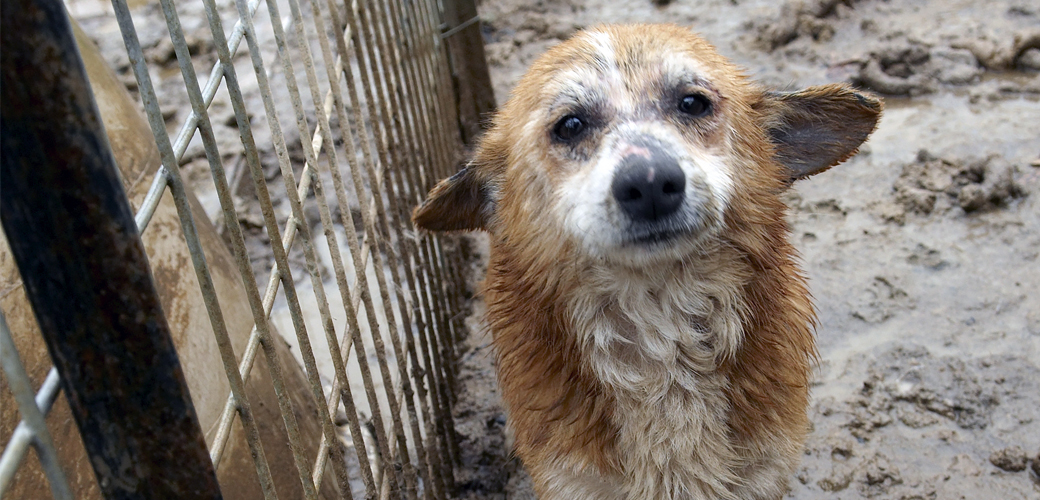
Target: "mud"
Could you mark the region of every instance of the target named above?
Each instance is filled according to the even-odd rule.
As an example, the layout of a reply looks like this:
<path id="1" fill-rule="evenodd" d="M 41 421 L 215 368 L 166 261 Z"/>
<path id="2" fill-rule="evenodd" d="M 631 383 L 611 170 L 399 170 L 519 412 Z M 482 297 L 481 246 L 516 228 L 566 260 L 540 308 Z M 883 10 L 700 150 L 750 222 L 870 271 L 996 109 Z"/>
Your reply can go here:
<path id="1" fill-rule="evenodd" d="M 800 251 L 816 299 L 820 361 L 813 388 L 812 423 L 803 463 L 791 479 L 789 499 L 1040 498 L 1040 172 L 1040 6 L 1033 0 L 961 0 L 918 2 L 907 0 L 813 0 L 778 2 L 759 0 L 652 1 L 572 0 L 482 0 L 480 10 L 496 97 L 501 103 L 535 57 L 581 28 L 609 22 L 675 22 L 698 31 L 761 83 L 784 90 L 841 80 L 883 94 L 887 110 L 876 133 L 853 160 L 795 186 L 787 195 L 793 239 Z M 477 298 L 462 347 L 456 415 L 463 460 L 456 477 L 462 499 L 533 499 L 530 480 L 510 454 L 506 418 L 497 387 L 489 337 L 480 322 L 482 305 Z M 171 134 L 191 110 L 156 7 L 142 5 L 135 13 Z M 119 34 L 103 1 L 69 0 L 70 8 L 132 91 L 135 87 Z M 262 285 L 271 257 L 249 178 L 239 182 L 240 218 L 248 228 L 250 254 Z M 213 61 L 204 11 L 185 1 L 180 17 L 196 55 L 196 71 L 207 73 Z M 181 166 L 213 219 L 220 219 L 201 145 L 196 137 Z M 220 92 L 211 113 L 226 165 L 235 165 L 242 149 L 226 95 Z M 269 133 L 261 118 L 253 121 L 270 185 L 281 185 Z M 472 239 L 476 260 L 471 282 L 480 281 L 486 248 L 479 234 Z M 253 79 L 242 78 L 249 109 L 261 109 Z M 281 188 L 272 192 L 280 219 L 289 213 Z M 290 101 L 283 95 L 275 99 L 281 116 L 292 117 Z M 253 74 L 247 57 L 238 56 L 239 75 Z M 295 127 L 283 124 L 288 144 L 300 140 Z M 298 278 L 306 280 L 301 255 L 293 254 Z M 234 4 L 219 1 L 227 25 Z M 258 26 L 270 23 L 260 8 Z M 260 40 L 273 55 L 273 40 Z"/>

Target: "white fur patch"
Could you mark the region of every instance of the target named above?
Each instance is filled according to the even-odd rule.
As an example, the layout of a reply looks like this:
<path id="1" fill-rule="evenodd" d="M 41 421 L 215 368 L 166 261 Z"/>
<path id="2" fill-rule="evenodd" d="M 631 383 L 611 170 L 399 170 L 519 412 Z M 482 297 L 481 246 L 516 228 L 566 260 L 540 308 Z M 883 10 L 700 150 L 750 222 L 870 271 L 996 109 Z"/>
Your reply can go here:
<path id="1" fill-rule="evenodd" d="M 570 500 L 574 499 L 593 500 L 627 500 L 618 481 L 596 475 L 587 465 L 575 463 L 562 456 L 553 460 L 545 467 L 543 500 Z"/>
<path id="2" fill-rule="evenodd" d="M 605 72 L 604 76 L 611 82 L 620 81 L 621 77 L 618 67 L 613 42 L 608 34 L 596 31 L 588 32 L 591 44 L 595 51 L 598 58 L 604 62 L 604 67 L 602 68 Z"/>
<path id="3" fill-rule="evenodd" d="M 625 499 L 739 499 L 733 492 L 742 483 L 735 473 L 741 462 L 730 441 L 727 414 L 729 406 L 724 390 L 729 381 L 717 373 L 718 364 L 737 349 L 743 339 L 742 318 L 747 314 L 741 287 L 745 279 L 736 258 L 715 251 L 688 263 L 636 270 L 591 266 L 588 284 L 575 292 L 570 308 L 587 367 L 613 392 L 617 406 L 613 417 L 620 430 L 617 447 L 623 474 L 619 479 Z"/>
<path id="4" fill-rule="evenodd" d="M 572 236 L 577 238 L 591 254 L 600 255 L 621 243 L 616 204 L 612 201 L 611 187 L 615 165 L 606 150 L 601 149 L 590 165 L 576 172 L 564 180 L 558 188 L 556 211 L 563 220 L 563 225 Z"/>
<path id="5" fill-rule="evenodd" d="M 661 69 L 663 74 L 668 76 L 671 80 L 675 81 L 687 79 L 691 76 L 701 79 L 709 80 L 714 79 L 714 72 L 708 67 L 696 60 L 689 57 L 685 54 L 672 52 L 668 52 L 663 54 L 661 62 Z"/>
<path id="6" fill-rule="evenodd" d="M 686 150 L 691 162 L 680 162 L 688 178 L 700 174 L 704 175 L 706 183 L 713 195 L 723 207 L 727 205 L 733 190 L 733 179 L 730 167 L 721 156 L 711 154 L 698 150 Z M 690 171 L 694 169 L 698 171 Z"/>
<path id="7" fill-rule="evenodd" d="M 595 78 L 591 81 L 596 82 L 600 90 L 606 91 L 606 96 L 611 102 L 611 106 L 621 113 L 629 113 L 634 109 L 638 101 L 637 96 L 630 95 L 626 88 L 623 74 L 619 67 L 613 41 L 607 33 L 594 31 L 588 33 L 591 45 L 595 52 L 596 59 L 602 63 L 593 69 Z"/>

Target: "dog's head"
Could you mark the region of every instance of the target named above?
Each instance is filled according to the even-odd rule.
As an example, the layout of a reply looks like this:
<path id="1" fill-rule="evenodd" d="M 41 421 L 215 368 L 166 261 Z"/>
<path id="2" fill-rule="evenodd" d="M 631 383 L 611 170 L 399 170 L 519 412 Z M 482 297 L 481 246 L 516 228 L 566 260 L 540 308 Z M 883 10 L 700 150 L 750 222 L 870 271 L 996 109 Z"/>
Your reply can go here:
<path id="1" fill-rule="evenodd" d="M 850 157 L 874 129 L 882 108 L 879 99 L 842 85 L 819 86 L 792 93 L 768 92 L 754 84 L 704 40 L 684 28 L 671 25 L 602 26 L 580 33 L 541 56 L 524 76 L 482 140 L 472 161 L 461 172 L 437 185 L 413 216 L 418 227 L 441 231 L 483 229 L 521 245 L 568 245 L 598 259 L 637 264 L 683 256 L 725 229 L 734 217 L 747 221 L 781 217 L 777 196 L 794 180 L 818 173 Z"/>

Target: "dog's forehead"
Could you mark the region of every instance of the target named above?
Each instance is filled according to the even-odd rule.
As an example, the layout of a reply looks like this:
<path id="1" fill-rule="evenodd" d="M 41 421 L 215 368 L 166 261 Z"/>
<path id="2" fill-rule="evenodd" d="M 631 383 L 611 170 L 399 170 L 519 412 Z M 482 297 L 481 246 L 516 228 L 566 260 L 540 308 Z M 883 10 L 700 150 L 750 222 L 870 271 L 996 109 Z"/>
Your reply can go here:
<path id="1" fill-rule="evenodd" d="M 710 44 L 688 30 L 672 26 L 637 25 L 633 26 L 606 26 L 582 32 L 548 53 L 537 66 L 542 77 L 541 94 L 550 99 L 578 90 L 595 88 L 634 93 L 644 92 L 646 86 L 686 83 L 706 83 L 712 86 L 728 86 L 724 80 L 730 76 L 725 62 Z"/>

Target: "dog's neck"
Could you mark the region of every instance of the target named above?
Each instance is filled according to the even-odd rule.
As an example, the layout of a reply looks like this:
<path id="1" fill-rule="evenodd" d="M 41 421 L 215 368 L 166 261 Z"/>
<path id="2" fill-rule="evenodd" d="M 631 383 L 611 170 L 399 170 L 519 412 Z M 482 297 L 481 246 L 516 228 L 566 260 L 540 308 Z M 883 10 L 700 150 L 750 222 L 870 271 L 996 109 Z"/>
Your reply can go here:
<path id="1" fill-rule="evenodd" d="M 618 391 L 628 391 L 652 397 L 655 391 L 668 388 L 651 386 L 652 381 L 673 382 L 692 390 L 699 390 L 688 377 L 704 376 L 714 372 L 720 362 L 734 354 L 742 341 L 747 309 L 743 288 L 750 274 L 744 261 L 734 252 L 717 251 L 710 254 L 693 255 L 684 260 L 635 269 L 596 263 L 583 266 L 579 286 L 570 293 L 569 310 L 579 345 L 591 362 L 604 361 L 609 367 L 590 366 L 605 384 Z"/>
<path id="2" fill-rule="evenodd" d="M 583 287 L 575 294 L 570 309 L 575 330 L 584 358 L 583 363 L 613 395 L 617 407 L 613 417 L 619 430 L 620 449 L 626 452 L 619 458 L 626 477 L 635 479 L 624 487 L 635 498 L 666 498 L 660 494 L 678 485 L 698 485 L 705 492 L 726 492 L 736 479 L 728 476 L 733 464 L 723 457 L 736 457 L 728 436 L 728 400 L 724 392 L 729 380 L 717 369 L 724 360 L 734 355 L 743 340 L 747 307 L 742 288 L 749 274 L 745 263 L 733 252 L 717 251 L 702 257 L 694 256 L 681 262 L 635 270 L 606 266 L 588 266 Z M 724 458 L 713 462 L 705 461 L 704 457 Z M 716 484 L 702 483 L 705 477 Z"/>

